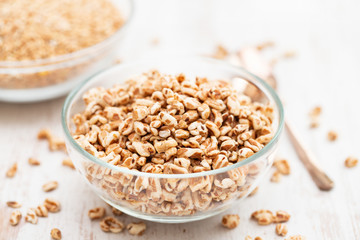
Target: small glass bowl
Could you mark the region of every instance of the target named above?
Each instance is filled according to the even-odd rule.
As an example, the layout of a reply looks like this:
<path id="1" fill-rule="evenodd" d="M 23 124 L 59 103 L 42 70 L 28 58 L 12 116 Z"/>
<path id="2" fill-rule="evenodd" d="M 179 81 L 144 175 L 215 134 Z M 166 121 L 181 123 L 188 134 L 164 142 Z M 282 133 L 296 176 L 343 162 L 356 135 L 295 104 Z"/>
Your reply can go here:
<path id="1" fill-rule="evenodd" d="M 129 215 L 151 221 L 169 223 L 180 223 L 194 221 L 211 217 L 229 208 L 234 203 L 246 197 L 256 186 L 272 165 L 277 148 L 284 121 L 283 107 L 277 95 L 271 87 L 262 80 L 243 69 L 229 65 L 221 61 L 205 58 L 197 58 L 179 57 L 175 59 L 165 58 L 159 60 L 153 59 L 127 64 L 121 64 L 94 76 L 72 91 L 67 98 L 64 105 L 62 115 L 62 123 L 66 138 L 66 144 L 69 154 L 77 169 L 91 187 L 105 202 Z M 101 86 L 106 88 L 153 69 L 158 70 L 162 73 L 173 74 L 183 73 L 187 76 L 193 76 L 206 77 L 210 80 L 231 80 L 235 88 L 250 95 L 255 99 L 264 103 L 270 103 L 274 108 L 274 119 L 273 123 L 274 137 L 263 149 L 241 162 L 219 169 L 197 173 L 185 174 L 158 174 L 141 172 L 115 166 L 98 159 L 84 150 L 72 137 L 71 132 L 76 129 L 71 119 L 76 113 L 84 111 L 85 107 L 82 97 L 85 92 L 92 88 Z M 232 184 L 222 184 L 228 181 Z"/>
<path id="2" fill-rule="evenodd" d="M 123 16 L 125 23 L 112 36 L 99 43 L 72 53 L 56 56 L 51 58 L 26 61 L 0 61 L 0 101 L 15 102 L 31 102 L 44 100 L 59 97 L 66 94 L 81 82 L 98 72 L 114 64 L 115 63 L 118 44 L 123 38 L 129 23 L 132 17 L 134 8 L 132 0 L 111 0 L 115 7 L 117 7 Z"/>

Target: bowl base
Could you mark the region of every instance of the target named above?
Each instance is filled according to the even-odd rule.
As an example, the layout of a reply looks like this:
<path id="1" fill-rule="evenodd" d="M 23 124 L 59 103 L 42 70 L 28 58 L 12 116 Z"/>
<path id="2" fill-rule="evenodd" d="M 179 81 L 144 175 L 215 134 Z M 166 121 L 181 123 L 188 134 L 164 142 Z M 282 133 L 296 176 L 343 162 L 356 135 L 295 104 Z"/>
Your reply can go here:
<path id="1" fill-rule="evenodd" d="M 140 213 L 137 211 L 130 210 L 127 208 L 118 205 L 113 203 L 110 201 L 100 196 L 100 198 L 113 207 L 119 210 L 128 215 L 141 219 L 154 222 L 165 223 L 184 223 L 202 220 L 216 215 L 221 213 L 231 207 L 231 205 L 228 205 L 210 212 L 197 215 L 196 214 L 187 216 L 170 216 L 158 215 L 160 216 L 146 214 L 144 213 Z"/>

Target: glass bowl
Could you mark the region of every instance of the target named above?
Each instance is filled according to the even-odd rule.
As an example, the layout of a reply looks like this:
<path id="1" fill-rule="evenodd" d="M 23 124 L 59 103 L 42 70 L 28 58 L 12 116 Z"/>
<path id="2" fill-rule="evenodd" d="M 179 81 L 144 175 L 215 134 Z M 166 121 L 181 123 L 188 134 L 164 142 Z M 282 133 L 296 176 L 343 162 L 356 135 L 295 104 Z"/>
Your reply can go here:
<path id="1" fill-rule="evenodd" d="M 133 14 L 133 0 L 111 0 L 114 5 L 119 9 L 124 19 L 124 23 L 113 35 L 101 42 L 94 45 L 69 54 L 61 55 L 50 58 L 27 61 L 0 61 L 0 101 L 15 102 L 31 102 L 44 100 L 58 97 L 66 94 L 77 85 L 91 76 L 115 63 L 118 44 L 123 38 L 129 23 Z"/>
<path id="2" fill-rule="evenodd" d="M 212 59 L 197 57 L 186 57 L 166 58 L 152 59 L 126 64 L 117 65 L 92 77 L 70 93 L 65 102 L 62 114 L 62 124 L 65 135 L 68 152 L 77 169 L 94 191 L 98 195 L 107 203 L 129 215 L 151 221 L 169 223 L 180 223 L 194 221 L 210 217 L 224 211 L 250 194 L 272 165 L 282 130 L 284 121 L 283 107 L 277 95 L 271 87 L 262 80 L 243 69 Z M 158 70 L 162 73 L 171 74 L 178 74 L 183 73 L 187 76 L 193 76 L 206 77 L 210 80 L 221 79 L 231 80 L 235 88 L 240 92 L 245 91 L 258 101 L 271 104 L 274 109 L 274 118 L 273 122 L 274 138 L 261 150 L 245 160 L 223 168 L 198 173 L 182 174 L 162 174 L 146 173 L 112 165 L 97 158 L 84 150 L 72 137 L 71 133 L 75 128 L 71 119 L 74 114 L 82 112 L 86 107 L 81 96 L 90 89 L 99 86 L 108 87 L 153 69 Z M 226 182 L 230 182 L 232 184 L 222 184 Z"/>

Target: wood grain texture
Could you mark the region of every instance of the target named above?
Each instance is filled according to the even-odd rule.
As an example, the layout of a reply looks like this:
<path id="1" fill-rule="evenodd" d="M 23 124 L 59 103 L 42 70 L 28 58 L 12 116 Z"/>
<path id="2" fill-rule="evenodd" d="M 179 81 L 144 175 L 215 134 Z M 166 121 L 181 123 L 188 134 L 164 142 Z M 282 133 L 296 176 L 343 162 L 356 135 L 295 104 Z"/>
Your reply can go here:
<path id="1" fill-rule="evenodd" d="M 25 239 L 49 239 L 51 227 L 62 229 L 63 239 L 210 239 L 243 239 L 247 234 L 265 239 L 284 239 L 275 235 L 275 225 L 261 227 L 249 219 L 251 212 L 258 209 L 285 210 L 291 214 L 288 235 L 301 234 L 310 239 L 337 239 L 360 240 L 360 193 L 358 186 L 360 179 L 360 167 L 345 169 L 343 162 L 348 155 L 360 156 L 358 144 L 360 113 L 357 108 L 360 98 L 359 92 L 360 34 L 358 9 L 360 2 L 353 0 L 309 1 L 264 0 L 246 1 L 217 0 L 181 1 L 154 0 L 136 2 L 137 11 L 119 57 L 125 61 L 133 60 L 145 55 L 160 53 L 205 54 L 211 52 L 218 42 L 234 50 L 248 44 L 271 40 L 277 43 L 278 48 L 268 54 L 278 54 L 287 49 L 294 49 L 299 54 L 295 59 L 281 62 L 276 66 L 275 73 L 279 83 L 279 91 L 284 100 L 287 117 L 294 123 L 302 138 L 315 154 L 320 164 L 336 183 L 334 189 L 328 193 L 319 191 L 298 159 L 285 133 L 282 139 L 279 156 L 289 159 L 293 172 L 277 184 L 264 179 L 257 194 L 234 206 L 228 213 L 240 214 L 240 224 L 234 231 L 220 227 L 221 215 L 197 222 L 184 224 L 162 224 L 147 222 L 147 229 L 143 237 L 134 237 L 125 232 L 118 234 L 104 234 L 98 226 L 98 221 L 90 221 L 86 213 L 91 207 L 106 206 L 89 188 L 76 172 L 60 164 L 66 154 L 49 152 L 45 141 L 36 141 L 37 131 L 43 127 L 50 127 L 56 135 L 61 135 L 60 112 L 64 98 L 33 104 L 16 104 L 0 103 L 0 240 Z M 5 201 L 14 200 L 23 203 L 23 215 L 28 207 L 34 207 L 41 203 L 45 197 L 54 197 L 62 203 L 62 210 L 43 219 L 36 225 L 25 223 L 23 218 L 18 227 L 11 227 L 8 222 L 11 211 L 6 205 Z M 314 105 L 320 105 L 324 108 L 319 129 L 310 130 L 308 113 Z M 49 180 L 58 180 L 59 189 L 45 194 L 40 187 Z M 5 172 L 15 162 L 19 162 L 18 174 L 12 179 L 5 178 Z M 339 133 L 339 139 L 331 144 L 326 138 L 327 131 L 333 129 Z M 26 163 L 29 157 L 37 157 L 41 162 L 41 166 L 30 166 Z M 128 216 L 120 216 L 127 223 L 138 220 Z M 153 47 L 150 42 L 155 38 L 159 38 L 159 44 Z"/>

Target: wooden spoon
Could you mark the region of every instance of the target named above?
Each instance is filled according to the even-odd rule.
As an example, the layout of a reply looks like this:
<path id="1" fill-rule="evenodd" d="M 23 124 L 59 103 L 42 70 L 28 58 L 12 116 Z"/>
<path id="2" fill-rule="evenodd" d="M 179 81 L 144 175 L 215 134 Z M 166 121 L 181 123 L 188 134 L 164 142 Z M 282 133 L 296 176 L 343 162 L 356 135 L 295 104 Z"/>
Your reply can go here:
<path id="1" fill-rule="evenodd" d="M 334 185 L 334 183 L 320 167 L 316 163 L 315 158 L 310 149 L 306 148 L 302 141 L 301 142 L 296 132 L 285 118 L 285 128 L 289 135 L 291 141 L 296 151 L 299 158 L 307 169 L 313 180 L 319 189 L 322 190 L 328 191 L 332 189 Z M 255 47 L 246 47 L 239 52 L 237 56 L 239 61 L 238 64 L 263 79 L 271 86 L 276 90 L 276 80 L 273 73 L 272 65 L 265 61 L 261 54 L 259 48 Z M 247 94 L 256 95 L 256 93 L 252 92 Z"/>

